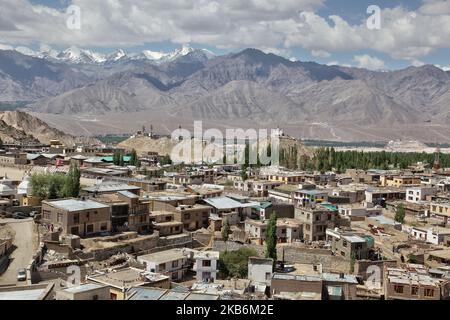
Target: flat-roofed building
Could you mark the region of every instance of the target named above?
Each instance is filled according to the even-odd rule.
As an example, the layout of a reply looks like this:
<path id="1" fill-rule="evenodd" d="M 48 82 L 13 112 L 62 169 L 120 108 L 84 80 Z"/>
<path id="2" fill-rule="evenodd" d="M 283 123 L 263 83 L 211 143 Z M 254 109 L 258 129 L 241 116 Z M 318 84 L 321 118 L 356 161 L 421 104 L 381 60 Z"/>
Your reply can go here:
<path id="1" fill-rule="evenodd" d="M 364 259 L 368 259 L 370 255 L 370 251 L 374 246 L 374 241 L 373 237 L 369 236 L 349 230 L 344 230 L 336 228 L 337 229 L 326 229 L 326 240 L 331 244 L 331 248 L 332 252 L 349 260 L 353 258 L 359 260 Z"/>
<path id="2" fill-rule="evenodd" d="M 403 200 L 405 200 L 406 195 L 406 191 L 404 189 L 390 188 L 370 188 L 365 192 L 366 202 L 371 203 L 376 203 L 388 201 Z"/>
<path id="3" fill-rule="evenodd" d="M 203 228 L 208 228 L 209 224 L 209 217 L 211 213 L 211 207 L 205 205 L 197 204 L 192 205 L 184 205 L 178 206 L 175 210 L 174 216 L 176 222 L 181 222 L 184 229 L 188 231 L 194 231 Z"/>
<path id="4" fill-rule="evenodd" d="M 148 272 L 157 273 L 165 275 L 169 277 L 174 281 L 182 279 L 186 273 L 190 265 L 189 260 L 191 256 L 192 252 L 182 248 L 174 248 L 176 249 L 167 250 L 149 254 L 138 256 L 137 259 L 139 262 L 144 264 L 146 269 Z"/>
<path id="5" fill-rule="evenodd" d="M 111 300 L 125 300 L 127 292 L 132 288 L 141 287 L 155 287 L 169 289 L 170 287 L 170 278 L 164 275 L 146 271 L 137 268 L 129 267 L 116 269 L 110 271 L 100 271 L 95 274 L 88 276 L 87 279 L 90 282 L 108 286 Z"/>
<path id="6" fill-rule="evenodd" d="M 159 231 L 159 236 L 166 236 L 178 234 L 182 233 L 183 229 L 183 223 L 179 221 L 175 221 L 175 213 L 168 211 L 151 211 L 150 218 L 153 224 L 153 228 Z"/>
<path id="7" fill-rule="evenodd" d="M 328 198 L 329 190 L 324 190 L 316 189 L 308 190 L 300 189 L 295 192 L 294 199 L 296 205 L 303 206 L 313 205 L 318 203 L 322 203 L 328 201 Z"/>
<path id="8" fill-rule="evenodd" d="M 425 273 L 412 270 L 397 268 L 386 268 L 384 275 L 384 284 L 385 300 L 435 300 L 448 299 L 449 295 L 449 279 L 438 279 L 431 277 L 426 271 Z"/>
<path id="9" fill-rule="evenodd" d="M 324 206 L 320 205 L 313 208 L 296 208 L 295 214 L 295 218 L 299 220 L 303 225 L 303 236 L 304 240 L 309 242 L 314 241 L 325 241 L 326 237 L 326 229 L 333 229 L 338 226 L 339 222 L 339 216 L 337 208 L 333 209 L 333 206 Z"/>
<path id="10" fill-rule="evenodd" d="M 49 201 L 42 201 L 42 222 L 48 225 L 52 225 L 52 229 L 56 230 L 60 229 L 61 234 L 71 234 L 83 237 L 111 231 L 111 217 L 110 206 L 91 200 L 81 198 L 83 199 L 69 199 Z"/>
<path id="11" fill-rule="evenodd" d="M 303 234 L 302 233 L 303 230 L 301 222 L 296 219 L 281 218 L 283 219 L 277 219 L 277 230 L 276 232 L 278 241 L 284 243 L 291 243 L 302 238 Z M 267 235 L 268 220 L 260 221 L 262 220 L 245 219 L 245 231 L 249 237 L 259 241 L 261 244 L 265 242 Z"/>
<path id="12" fill-rule="evenodd" d="M 56 291 L 56 300 L 110 300 L 110 290 L 108 286 L 94 283 L 87 283 L 85 284 L 81 284 L 76 286 L 72 286 L 62 290 Z"/>
<path id="13" fill-rule="evenodd" d="M 430 214 L 432 217 L 436 217 L 442 220 L 445 225 L 447 225 L 450 217 L 450 201 L 446 201 L 444 202 L 431 202 L 430 207 Z"/>
<path id="14" fill-rule="evenodd" d="M 410 187 L 406 188 L 406 201 L 412 203 L 419 203 L 424 201 L 429 197 L 434 196 L 437 192 L 437 188 L 431 187 L 421 187 L 417 186 L 419 187 Z"/>
<path id="15" fill-rule="evenodd" d="M 217 251 L 195 251 L 193 258 L 194 260 L 193 271 L 196 272 L 196 277 L 197 281 L 207 282 L 214 281 L 217 277 L 218 268 L 219 252 Z"/>

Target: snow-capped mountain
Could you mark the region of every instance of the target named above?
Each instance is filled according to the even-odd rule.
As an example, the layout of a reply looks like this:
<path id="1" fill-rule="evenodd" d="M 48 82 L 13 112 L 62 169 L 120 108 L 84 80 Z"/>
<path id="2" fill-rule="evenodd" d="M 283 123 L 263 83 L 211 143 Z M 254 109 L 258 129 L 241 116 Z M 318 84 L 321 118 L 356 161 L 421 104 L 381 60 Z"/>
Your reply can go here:
<path id="1" fill-rule="evenodd" d="M 80 49 L 73 46 L 59 53 L 56 58 L 65 62 L 78 64 L 79 63 L 97 63 L 95 64 L 107 62 L 106 55 L 100 53 L 94 52 L 90 50 Z"/>
<path id="2" fill-rule="evenodd" d="M 53 61 L 60 61 L 72 64 L 101 64 L 114 63 L 119 61 L 132 60 L 146 60 L 156 64 L 160 64 L 177 60 L 178 59 L 186 57 L 190 61 L 205 61 L 215 57 L 215 54 L 208 50 L 204 49 L 195 49 L 188 45 L 183 45 L 182 47 L 171 52 L 167 52 L 146 50 L 136 53 L 127 53 L 122 49 L 118 49 L 114 52 L 109 54 L 105 54 L 72 46 L 63 51 L 59 51 L 47 46 L 40 51 L 35 51 L 25 47 L 17 47 L 14 50 L 26 55 L 45 59 Z"/>

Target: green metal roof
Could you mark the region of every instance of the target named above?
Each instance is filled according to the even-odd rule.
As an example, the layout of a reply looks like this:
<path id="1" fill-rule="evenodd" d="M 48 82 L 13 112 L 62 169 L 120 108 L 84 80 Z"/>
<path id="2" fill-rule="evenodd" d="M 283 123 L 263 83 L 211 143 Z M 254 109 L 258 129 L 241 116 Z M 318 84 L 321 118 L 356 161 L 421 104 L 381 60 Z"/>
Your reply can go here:
<path id="1" fill-rule="evenodd" d="M 100 157 L 100 160 L 107 162 L 113 162 L 113 156 L 107 156 L 103 157 Z M 123 157 L 124 161 L 125 162 L 129 162 L 131 160 L 131 156 L 125 156 Z"/>

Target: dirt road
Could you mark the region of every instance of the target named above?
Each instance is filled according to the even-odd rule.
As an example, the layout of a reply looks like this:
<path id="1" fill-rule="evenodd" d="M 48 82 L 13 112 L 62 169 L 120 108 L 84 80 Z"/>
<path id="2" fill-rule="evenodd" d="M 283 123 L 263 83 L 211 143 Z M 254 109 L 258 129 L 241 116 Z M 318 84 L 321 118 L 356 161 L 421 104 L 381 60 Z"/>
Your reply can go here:
<path id="1" fill-rule="evenodd" d="M 6 271 L 0 277 L 0 285 L 13 284 L 18 284 L 17 277 L 17 271 L 22 268 L 26 268 L 37 248 L 37 239 L 35 225 L 33 219 L 28 219 L 21 220 L 9 219 L 0 219 L 0 223 L 5 223 L 13 229 L 15 233 L 13 244 L 16 247 L 10 256 L 10 263 Z M 21 283 L 26 284 L 26 281 Z"/>

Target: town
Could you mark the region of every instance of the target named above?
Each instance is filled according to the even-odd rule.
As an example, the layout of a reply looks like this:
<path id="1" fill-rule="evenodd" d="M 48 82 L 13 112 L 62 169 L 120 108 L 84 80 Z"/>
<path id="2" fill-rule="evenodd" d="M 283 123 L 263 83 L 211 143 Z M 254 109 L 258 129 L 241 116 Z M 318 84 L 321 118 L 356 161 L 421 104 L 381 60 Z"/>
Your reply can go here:
<path id="1" fill-rule="evenodd" d="M 3 144 L 0 155 L 0 300 L 445 300 L 450 298 L 450 158 L 438 148 L 434 154 L 398 154 L 383 152 L 367 153 L 308 147 L 277 129 L 281 141 L 279 165 L 223 163 L 173 163 L 169 154 L 124 148 L 115 143 L 65 146 L 56 137 L 47 144 Z M 152 141 L 160 138 L 142 128 L 131 139 L 144 136 Z"/>

